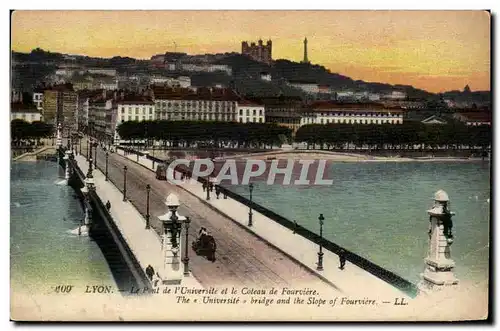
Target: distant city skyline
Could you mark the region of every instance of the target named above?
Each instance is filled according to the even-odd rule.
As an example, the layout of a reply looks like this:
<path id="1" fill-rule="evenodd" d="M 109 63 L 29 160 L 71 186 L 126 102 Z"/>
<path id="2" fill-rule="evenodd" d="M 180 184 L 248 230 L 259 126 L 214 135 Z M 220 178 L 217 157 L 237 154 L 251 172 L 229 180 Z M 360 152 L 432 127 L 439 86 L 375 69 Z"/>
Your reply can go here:
<path id="1" fill-rule="evenodd" d="M 27 52 L 36 47 L 55 52 L 101 57 L 126 56 L 148 60 L 153 55 L 175 50 L 192 54 L 241 52 L 241 41 L 256 41 L 260 38 L 273 41 L 273 59 L 287 59 L 299 62 L 303 59 L 303 41 L 306 36 L 308 40 L 308 58 L 311 63 L 323 65 L 333 72 L 369 82 L 410 85 L 433 92 L 463 89 L 466 84 L 473 90 L 490 90 L 490 15 L 484 11 L 260 11 L 16 11 L 12 13 L 11 28 L 11 46 L 14 51 Z"/>

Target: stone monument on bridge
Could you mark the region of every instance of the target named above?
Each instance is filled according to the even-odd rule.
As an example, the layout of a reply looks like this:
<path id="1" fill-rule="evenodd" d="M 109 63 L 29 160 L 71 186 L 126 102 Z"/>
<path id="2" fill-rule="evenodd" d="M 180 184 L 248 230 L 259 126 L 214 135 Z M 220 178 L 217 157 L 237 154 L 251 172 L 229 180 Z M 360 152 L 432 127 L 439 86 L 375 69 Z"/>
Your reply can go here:
<path id="1" fill-rule="evenodd" d="M 427 257 L 424 259 L 425 263 L 425 269 L 421 276 L 422 279 L 419 285 L 419 289 L 425 293 L 430 291 L 439 290 L 452 287 L 458 284 L 458 280 L 455 276 L 453 270 L 455 266 L 455 262 L 451 258 L 451 248 L 454 238 L 452 232 L 452 216 L 455 214 L 449 210 L 449 197 L 445 191 L 439 189 L 435 194 L 433 207 L 427 211 L 429 215 L 429 245 Z"/>

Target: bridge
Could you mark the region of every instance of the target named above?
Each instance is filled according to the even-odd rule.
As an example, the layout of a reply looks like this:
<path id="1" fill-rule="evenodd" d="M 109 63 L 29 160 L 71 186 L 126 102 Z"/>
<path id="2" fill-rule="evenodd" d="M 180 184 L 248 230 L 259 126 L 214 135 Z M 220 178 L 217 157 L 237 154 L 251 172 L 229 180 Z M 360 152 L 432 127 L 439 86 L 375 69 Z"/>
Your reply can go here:
<path id="1" fill-rule="evenodd" d="M 164 161 L 139 152 L 132 153 L 120 149 L 111 153 L 84 138 L 79 151 L 64 158 L 68 151 L 63 147 L 58 149 L 60 165 L 68 168 L 69 184 L 81 191 L 85 202 L 92 215 L 91 234 L 99 233 L 99 228 L 104 229 L 109 233 L 130 273 L 129 281 L 139 286 L 154 287 L 154 280 L 146 276 L 146 267 L 151 266 L 158 272 L 159 279 L 168 278 L 164 270 L 166 262 L 164 249 L 169 232 L 164 218 L 170 212 L 164 201 L 171 193 L 175 194 L 181 203 L 176 212 L 190 220 L 189 230 L 183 227 L 179 236 L 181 257 L 184 269 L 177 272 L 179 283 L 206 288 L 220 286 L 256 287 L 260 288 L 308 286 L 338 293 L 359 294 L 369 288 L 372 295 L 380 294 L 390 297 L 413 297 L 417 292 L 416 285 L 344 248 L 348 266 L 344 271 L 338 268 L 338 253 L 343 248 L 292 222 L 224 188 L 219 188 L 225 197 L 219 199 L 214 196 L 207 201 L 201 183 L 188 182 L 178 185 L 155 179 L 154 165 Z M 210 230 L 217 243 L 216 260 L 212 262 L 193 253 L 189 246 L 196 238 L 202 226 Z M 95 188 L 85 196 L 85 182 L 92 162 L 92 177 Z M 254 211 L 255 224 L 251 227 L 246 224 L 249 205 Z M 319 245 L 323 250 L 323 268 L 319 268 L 316 255 Z M 108 200 L 112 206 L 108 211 L 105 205 Z"/>

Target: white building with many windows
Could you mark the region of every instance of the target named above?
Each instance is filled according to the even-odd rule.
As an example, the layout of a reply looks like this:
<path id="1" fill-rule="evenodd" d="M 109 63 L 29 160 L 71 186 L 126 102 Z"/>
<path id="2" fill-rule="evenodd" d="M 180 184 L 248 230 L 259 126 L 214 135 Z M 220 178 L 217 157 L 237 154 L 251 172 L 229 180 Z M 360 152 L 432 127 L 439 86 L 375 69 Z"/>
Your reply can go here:
<path id="1" fill-rule="evenodd" d="M 150 121 L 155 120 L 155 103 L 150 100 L 123 100 L 117 102 L 116 117 L 114 125 L 114 140 L 115 144 L 119 144 L 121 140 L 115 128 L 122 123 L 129 121 Z"/>
<path id="2" fill-rule="evenodd" d="M 237 121 L 241 123 L 247 123 L 251 122 L 256 123 L 265 123 L 265 107 L 262 105 L 248 101 L 240 101 L 237 105 Z"/>
<path id="3" fill-rule="evenodd" d="M 341 103 L 326 101 L 322 102 L 316 102 L 307 107 L 302 114 L 301 125 L 312 124 L 326 124 L 330 123 L 349 124 L 402 124 L 404 110 L 400 108 L 388 108 L 383 105 L 375 103 Z"/>
<path id="4" fill-rule="evenodd" d="M 199 88 L 195 90 L 190 89 L 162 87 L 156 86 L 152 88 L 155 101 L 156 119 L 161 120 L 183 120 L 216 121 L 237 122 L 236 115 L 237 102 L 240 98 L 234 92 L 228 89 L 208 88 Z"/>

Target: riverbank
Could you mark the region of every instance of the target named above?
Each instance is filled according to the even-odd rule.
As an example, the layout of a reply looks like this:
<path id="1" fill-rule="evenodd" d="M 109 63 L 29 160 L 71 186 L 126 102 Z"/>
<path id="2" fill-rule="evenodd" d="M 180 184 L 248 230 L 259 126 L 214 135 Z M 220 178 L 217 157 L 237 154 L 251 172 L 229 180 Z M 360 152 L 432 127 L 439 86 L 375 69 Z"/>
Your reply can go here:
<path id="1" fill-rule="evenodd" d="M 414 157 L 386 156 L 375 156 L 362 154 L 312 150 L 310 151 L 275 151 L 271 152 L 250 154 L 233 156 L 227 158 L 242 159 L 267 160 L 277 159 L 310 160 L 319 160 L 317 159 L 339 162 L 475 162 L 482 161 L 482 158 L 462 157 L 436 157 L 432 156 Z M 488 161 L 487 157 L 484 161 Z"/>

